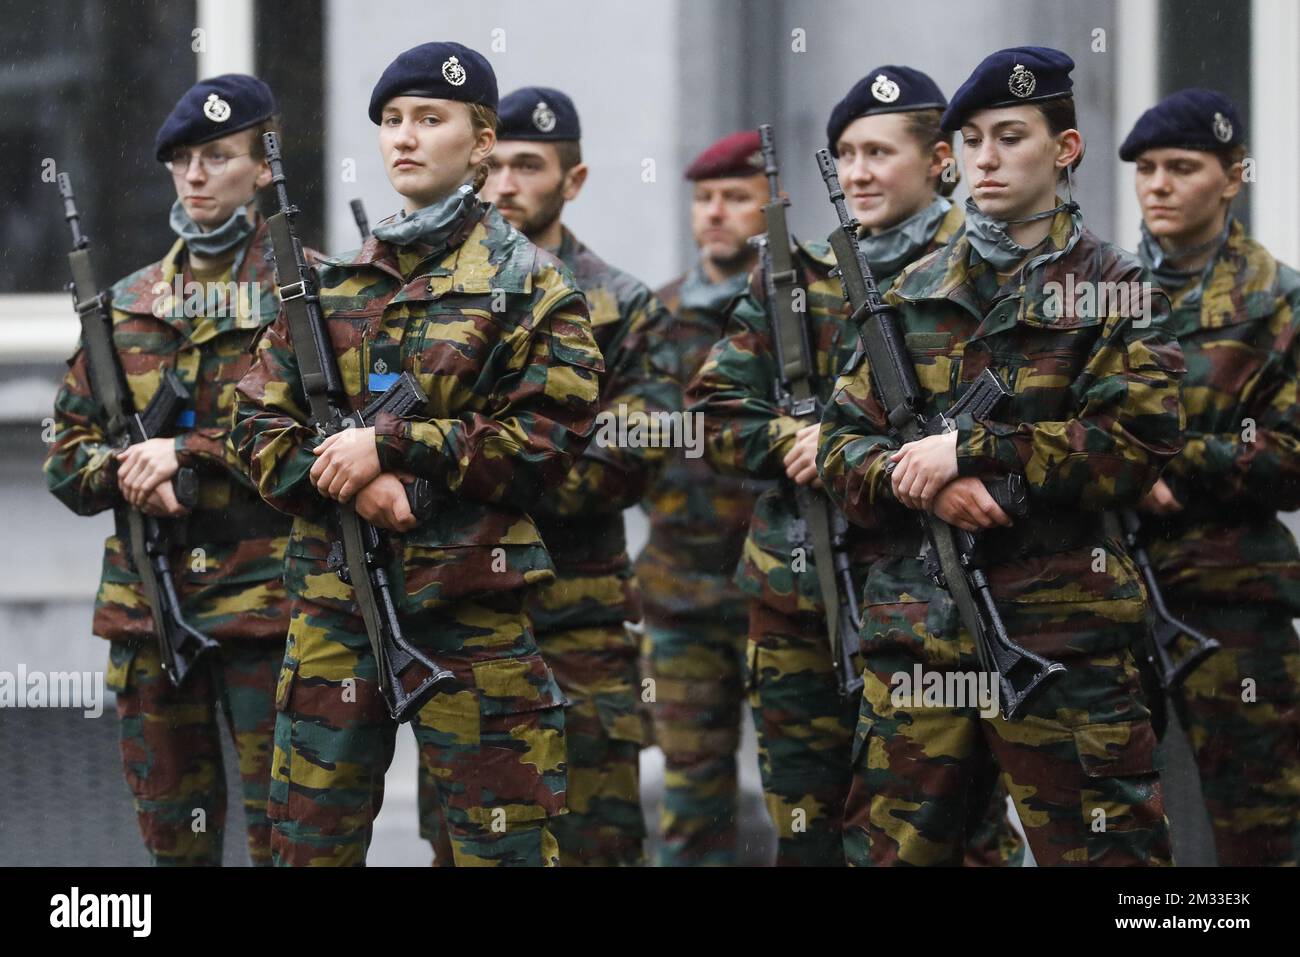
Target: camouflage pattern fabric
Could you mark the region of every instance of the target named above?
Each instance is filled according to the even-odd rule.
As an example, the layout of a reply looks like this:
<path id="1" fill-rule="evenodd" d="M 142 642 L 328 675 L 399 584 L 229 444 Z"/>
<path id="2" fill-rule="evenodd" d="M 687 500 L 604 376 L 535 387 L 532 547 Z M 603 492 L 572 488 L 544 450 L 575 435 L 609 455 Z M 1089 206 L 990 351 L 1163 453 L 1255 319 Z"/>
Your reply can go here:
<path id="1" fill-rule="evenodd" d="M 269 830 L 264 820 L 273 709 L 263 670 L 266 662 L 279 661 L 289 620 L 289 601 L 281 580 L 290 520 L 261 501 L 226 444 L 236 384 L 252 362 L 248 347 L 261 328 L 273 321 L 277 305 L 265 223 L 260 225 L 220 281 L 197 283 L 188 265 L 184 244 L 178 240 L 163 259 L 126 277 L 110 289 L 113 340 L 135 408 L 143 410 L 169 369 L 184 383 L 192 398 L 175 441 L 178 462 L 198 473 L 198 504 L 187 517 L 173 522 L 171 565 L 185 620 L 214 639 L 239 646 L 224 649 L 217 674 L 196 674 L 178 692 L 161 674 L 153 620 L 125 541 L 113 534 L 106 540 L 92 632 L 112 641 L 111 681 L 119 681 L 124 760 L 146 846 L 157 863 L 220 863 L 225 790 L 214 716 L 223 699 L 240 751 L 250 850 L 254 864 L 269 860 Z M 126 507 L 116 481 L 117 462 L 105 433 L 106 413 L 94 396 L 85 352 L 79 345 L 55 401 L 55 437 L 44 466 L 49 489 L 68 507 L 82 516 Z M 207 812 L 207 832 L 191 832 L 191 811 L 200 806 Z"/>
<path id="2" fill-rule="evenodd" d="M 267 814 L 274 718 L 274 693 L 284 651 L 278 643 L 227 638 L 217 654 L 207 657 L 177 690 L 162 672 L 158 648 L 153 641 L 113 640 L 105 684 L 116 693 L 123 761 L 144 843 L 156 865 L 221 866 L 227 794 L 218 725 L 220 710 L 236 746 L 249 854 L 254 867 L 271 864 L 271 829 Z"/>
<path id="3" fill-rule="evenodd" d="M 1222 647 L 1185 682 L 1180 707 L 1197 761 L 1221 865 L 1300 864 L 1300 643 L 1291 620 L 1300 613 L 1300 550 L 1276 513 L 1300 508 L 1300 274 L 1279 263 L 1236 223 L 1206 273 L 1174 291 L 1170 327 L 1184 350 L 1188 370 L 1181 389 L 1187 418 L 1184 449 L 1162 473 L 1185 509 L 1169 517 L 1144 516 L 1148 550 L 1173 612 L 1218 639 Z"/>
<path id="4" fill-rule="evenodd" d="M 774 482 L 757 500 L 735 580 L 750 600 L 746 682 L 759 743 L 760 768 L 768 811 L 778 832 L 778 865 L 843 864 L 838 820 L 849 783 L 849 755 L 856 712 L 855 702 L 843 699 L 836 690 L 822 617 L 824 613 L 810 550 L 782 462 L 803 422 L 782 412 L 773 398 L 776 366 L 772 331 L 759 269 L 753 272 L 747 293 L 731 303 L 725 337 L 717 342 L 687 390 L 689 409 L 704 416 L 707 459 L 716 470 Z M 839 282 L 830 275 L 834 260 L 824 244 L 796 245 L 793 259 L 807 297 L 807 318 L 819 398 L 826 399 L 837 371 L 852 354 L 856 338 L 848 324 Z M 851 553 L 859 581 L 872 558 L 865 537 L 855 533 Z"/>
<path id="5" fill-rule="evenodd" d="M 733 581 L 756 498 L 767 482 L 714 472 L 703 457 L 688 457 L 688 450 L 675 448 L 641 503 L 650 520 L 649 539 L 634 566 L 642 590 L 646 622 L 642 650 L 642 676 L 653 681 L 653 700 L 642 706 L 666 761 L 657 866 L 730 866 L 736 863 L 736 822 L 739 794 L 736 751 L 739 745 L 747 630 L 747 600 Z M 694 376 L 725 329 L 725 301 L 744 289 L 744 276 L 734 283 L 708 284 L 698 263 L 690 277 L 692 295 L 682 296 L 686 275 L 657 293 L 674 317 L 665 336 L 684 384 Z"/>
<path id="6" fill-rule="evenodd" d="M 199 472 L 199 501 L 191 517 L 210 527 L 220 525 L 223 513 L 235 506 L 258 514 L 255 526 L 232 529 L 224 541 L 184 541 L 170 555 L 187 621 L 211 637 L 262 638 L 281 643 L 288 625 L 288 601 L 280 585 L 289 521 L 261 501 L 226 444 L 235 401 L 234 388 L 251 363 L 248 349 L 254 337 L 274 319 L 278 306 L 265 224 L 261 224 L 244 251 L 234 289 L 226 282 L 194 284 L 179 240 L 162 260 L 133 274 L 111 287 L 113 338 L 135 408 L 143 410 L 170 369 L 191 393 L 193 421 L 175 440 L 179 463 Z M 116 461 L 104 431 L 106 414 L 93 395 L 85 353 L 79 346 L 55 401 L 55 438 L 43 465 L 50 490 L 76 514 L 89 515 L 125 506 L 116 481 Z M 128 545 L 115 535 L 106 541 L 92 630 L 107 639 L 153 639 L 152 616 L 130 559 Z M 183 540 L 186 521 L 173 524 Z M 175 296 L 178 280 L 184 297 Z"/>
<path id="7" fill-rule="evenodd" d="M 1031 702 L 1022 721 L 986 718 L 957 700 L 918 701 L 890 696 L 895 675 L 918 666 L 948 681 L 978 671 L 975 649 L 947 593 L 932 583 L 919 557 L 920 535 L 917 519 L 894 499 L 885 467 L 894 443 L 861 353 L 847 367 L 824 414 L 819 466 L 824 481 L 850 517 L 890 544 L 891 556 L 872 565 L 864 593 L 866 680 L 854 743 L 854 778 L 846 812 L 846 844 L 858 863 L 956 864 L 997 762 L 1037 862 L 1041 864 L 1168 864 L 1170 854 L 1152 730 L 1129 647 L 1144 627 L 1145 593 L 1136 569 L 1118 541 L 1106 537 L 1097 512 L 1134 504 L 1180 447 L 1182 354 L 1165 329 L 1169 303 L 1158 291 L 1147 299 L 1144 314 L 1128 319 L 1120 308 L 1095 309 L 1098 284 L 1139 282 L 1150 278 L 1134 260 L 1083 230 L 1072 249 L 1053 262 L 1022 270 L 1001 286 L 991 267 L 973 255 L 964 234 L 905 270 L 886 298 L 898 307 L 929 417 L 948 407 L 988 367 L 1016 393 L 997 422 L 956 417 L 959 475 L 995 478 L 1015 471 L 1025 476 L 1031 512 L 1014 527 L 983 534 L 990 585 L 1012 640 L 1069 668 Z M 1065 250 L 1072 226 L 1067 215 L 1058 214 L 1050 228 L 1048 252 Z"/>
<path id="8" fill-rule="evenodd" d="M 557 491 L 540 502 L 534 514 L 557 568 L 555 581 L 540 588 L 528 605 L 541 647 L 570 703 L 566 711 L 569 777 L 568 814 L 554 823 L 562 865 L 624 866 L 644 863 L 645 824 L 640 805 L 639 754 L 644 741 L 640 715 L 638 673 L 639 637 L 623 626 L 642 619 L 641 603 L 626 546 L 623 511 L 637 503 L 671 451 L 671 413 L 680 418 L 681 398 L 675 355 L 668 345 L 669 314 L 647 286 L 603 261 L 565 228 L 557 254 L 587 298 L 594 336 L 606 363 L 597 433 Z M 645 431 L 640 440 L 633 430 L 638 424 Z"/>
<path id="9" fill-rule="evenodd" d="M 410 371 L 430 398 L 423 415 L 408 421 L 381 414 L 375 436 L 382 468 L 428 478 L 435 489 L 432 516 L 403 535 L 388 535 L 394 555 L 389 570 L 405 635 L 461 678 L 466 690 L 434 696 L 416 717 L 415 733 L 433 769 L 457 864 L 551 864 L 559 857 L 549 822 L 563 809 L 565 787 L 563 694 L 539 652 L 525 606 L 526 594 L 554 579 L 553 563 L 529 513 L 562 483 L 592 434 L 603 362 L 592 335 L 586 302 L 559 261 L 532 246 L 488 204 L 475 204 L 455 228 L 445 251 L 416 244 L 393 247 L 372 237 L 358 253 L 324 261 L 317 271 L 322 303 L 350 409 L 370 401 L 370 375 Z M 294 601 L 285 666 L 280 681 L 271 803 L 275 860 L 284 864 L 362 864 L 395 730 L 379 698 L 371 656 L 352 590 L 328 567 L 330 503 L 318 495 L 308 475 L 319 439 L 312 428 L 286 321 L 280 316 L 262 338 L 255 365 L 241 383 L 232 442 L 264 498 L 295 516 L 286 569 L 286 586 Z"/>

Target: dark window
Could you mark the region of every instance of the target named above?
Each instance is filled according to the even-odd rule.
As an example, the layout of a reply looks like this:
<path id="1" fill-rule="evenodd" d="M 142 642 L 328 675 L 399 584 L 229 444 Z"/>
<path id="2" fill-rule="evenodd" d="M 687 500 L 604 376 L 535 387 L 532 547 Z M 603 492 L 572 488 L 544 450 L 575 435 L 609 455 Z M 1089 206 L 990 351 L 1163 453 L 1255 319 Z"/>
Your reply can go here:
<path id="1" fill-rule="evenodd" d="M 40 4 L 0 0 L 0 48 L 4 67 L 0 77 L 0 191 L 0 292 L 58 292 L 66 280 L 66 252 L 70 243 L 51 172 L 67 172 L 71 177 L 86 231 L 96 251 L 101 282 L 108 283 L 162 256 L 172 239 L 165 216 L 175 198 L 169 173 L 153 159 L 153 136 L 181 92 L 195 81 L 195 56 L 191 49 L 194 3 L 52 1 Z"/>

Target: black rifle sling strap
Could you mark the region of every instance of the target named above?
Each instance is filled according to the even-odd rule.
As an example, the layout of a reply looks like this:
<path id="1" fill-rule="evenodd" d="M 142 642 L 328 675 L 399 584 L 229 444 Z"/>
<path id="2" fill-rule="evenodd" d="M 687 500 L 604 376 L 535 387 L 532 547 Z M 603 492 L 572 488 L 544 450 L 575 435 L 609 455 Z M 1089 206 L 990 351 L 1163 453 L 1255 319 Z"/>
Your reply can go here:
<path id="1" fill-rule="evenodd" d="M 869 314 L 859 317 L 859 341 L 869 364 L 870 374 L 889 417 L 889 424 L 898 431 L 904 443 L 922 438 L 922 432 L 916 412 L 897 372 L 899 362 L 911 362 L 910 356 L 891 355 L 884 336 L 877 335 L 876 316 Z M 928 523 L 938 566 L 944 578 L 944 586 L 951 596 L 980 653 L 982 667 L 989 671 L 998 670 L 994 662 L 984 661 L 986 644 L 980 639 L 984 628 L 977 601 L 966 577 L 952 527 L 929 512 L 922 512 L 924 520 Z M 843 229 L 836 229 L 829 238 L 838 263 L 854 263 L 857 252 Z M 867 302 L 869 296 L 860 275 L 841 268 L 841 279 L 851 302 Z"/>
<path id="2" fill-rule="evenodd" d="M 330 402 L 322 361 L 333 361 L 333 355 L 322 356 L 318 350 L 306 298 L 308 291 L 304 277 L 297 275 L 289 285 L 284 282 L 297 260 L 297 252 L 284 213 L 276 213 L 267 220 L 276 266 L 276 280 L 304 390 L 309 403 L 313 425 L 321 432 L 331 419 Z M 377 599 L 366 560 L 367 549 L 363 527 L 352 503 L 336 503 L 346 566 L 378 668 L 380 688 L 384 688 L 387 682 L 381 623 Z M 329 349 L 328 339 L 321 345 Z"/>
<path id="3" fill-rule="evenodd" d="M 768 204 L 767 215 L 769 258 L 773 271 L 772 280 L 776 301 L 771 304 L 779 345 L 778 355 L 783 365 L 781 376 L 788 384 L 793 402 L 793 414 L 797 417 L 813 414 L 817 407 L 814 385 L 813 356 L 808 354 L 810 331 L 806 327 L 806 294 L 799 296 L 803 309 L 796 311 L 794 307 L 796 294 L 804 292 L 799 286 L 789 243 L 784 204 L 775 201 Z M 817 494 L 811 485 L 794 487 L 807 523 L 807 532 L 824 609 L 825 624 L 833 661 L 838 661 L 840 643 L 838 606 L 840 602 L 833 559 L 829 504 L 824 494 Z"/>

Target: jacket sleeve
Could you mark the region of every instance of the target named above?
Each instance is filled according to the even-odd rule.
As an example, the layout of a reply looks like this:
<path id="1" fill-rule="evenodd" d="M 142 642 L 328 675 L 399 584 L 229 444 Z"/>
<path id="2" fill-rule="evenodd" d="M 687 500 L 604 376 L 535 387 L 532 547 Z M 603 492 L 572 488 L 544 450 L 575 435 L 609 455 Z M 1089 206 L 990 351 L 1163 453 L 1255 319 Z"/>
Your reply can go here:
<path id="1" fill-rule="evenodd" d="M 322 441 L 310 425 L 308 406 L 283 310 L 257 341 L 254 361 L 238 385 L 233 427 L 228 439 L 239 464 L 265 501 L 282 512 L 319 520 L 331 503 L 318 493 L 308 475 L 316 457 L 311 452 Z"/>
<path id="2" fill-rule="evenodd" d="M 1283 511 L 1300 510 L 1300 288 L 1280 302 L 1271 327 L 1280 331 L 1270 346 L 1276 360 L 1265 365 L 1263 373 L 1249 381 L 1244 395 L 1227 397 L 1237 400 L 1243 416 L 1237 431 L 1209 433 L 1187 430 L 1183 450 L 1166 468 L 1165 476 L 1176 486 L 1185 485 L 1197 494 L 1226 504 L 1243 503 Z"/>
<path id="3" fill-rule="evenodd" d="M 792 447 L 801 422 L 782 412 L 775 402 L 774 387 L 777 371 L 769 319 L 765 305 L 752 289 L 731 303 L 724 337 L 712 347 L 707 359 L 688 387 L 686 398 L 689 413 L 703 416 L 705 437 L 705 454 L 711 466 L 720 473 L 764 478 L 782 478 L 785 474 L 783 459 Z"/>
<path id="4" fill-rule="evenodd" d="M 868 528 L 904 520 L 911 511 L 900 504 L 893 496 L 891 483 L 885 472 L 889 455 L 899 447 L 891 437 L 884 409 L 871 386 L 869 362 L 860 348 L 837 380 L 832 395 L 823 412 L 817 462 L 819 474 L 830 497 L 854 524 Z"/>
<path id="5" fill-rule="evenodd" d="M 562 484 L 576 457 L 584 451 L 591 437 L 599 404 L 599 377 L 605 366 L 593 337 L 585 298 L 549 266 L 535 287 L 534 324 L 514 331 L 511 349 L 494 349 L 480 381 L 491 386 L 488 410 L 447 418 L 407 420 L 384 414 L 376 421 L 376 441 L 381 464 L 388 470 L 404 470 L 446 486 L 452 493 L 490 504 L 507 504 L 531 512 L 540 499 Z"/>
<path id="6" fill-rule="evenodd" d="M 628 300 L 625 311 L 623 336 L 605 354 L 606 371 L 594 436 L 555 492 L 537 503 L 536 513 L 555 517 L 617 513 L 638 503 L 665 462 L 672 437 L 672 414 L 680 418 L 682 403 L 675 353 L 668 338 L 671 316 L 647 288 Z"/>
<path id="7" fill-rule="evenodd" d="M 54 437 L 43 466 L 48 488 L 62 503 L 78 515 L 91 515 L 124 503 L 116 479 L 117 461 L 106 434 L 106 413 L 92 393 L 85 351 L 78 347 L 56 397 L 54 411 Z"/>
<path id="8" fill-rule="evenodd" d="M 1158 478 L 1161 469 L 1181 449 L 1185 417 L 1178 393 L 1185 369 L 1181 349 L 1166 329 L 1169 302 L 1163 293 L 1154 293 L 1147 304 L 1146 317 L 1106 316 L 1083 368 L 1069 389 L 1076 400 L 1073 416 L 1065 420 L 1014 423 L 976 422 L 968 413 L 956 417 L 958 474 L 992 479 L 1013 472 L 1023 473 L 1031 498 L 1091 510 L 1133 506 Z"/>

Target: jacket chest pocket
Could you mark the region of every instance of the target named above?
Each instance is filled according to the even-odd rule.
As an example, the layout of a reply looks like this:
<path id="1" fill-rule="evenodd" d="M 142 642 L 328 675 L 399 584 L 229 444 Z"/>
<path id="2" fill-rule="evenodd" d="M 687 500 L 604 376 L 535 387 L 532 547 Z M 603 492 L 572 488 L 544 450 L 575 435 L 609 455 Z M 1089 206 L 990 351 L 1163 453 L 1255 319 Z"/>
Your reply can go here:
<path id="1" fill-rule="evenodd" d="M 988 363 L 1015 395 L 1010 405 L 1020 419 L 1039 420 L 1052 418 L 1064 412 L 1072 402 L 1073 386 L 1088 363 L 1101 328 L 1100 321 L 1061 329 L 1021 323 L 1005 333 L 989 338 L 984 345 L 989 354 Z"/>
<path id="2" fill-rule="evenodd" d="M 954 383 L 954 375 L 960 360 L 960 350 L 955 353 L 955 337 L 949 333 L 927 332 L 907 332 L 905 336 L 905 343 L 913 364 L 920 386 L 931 395 L 941 396 L 950 394 Z"/>

